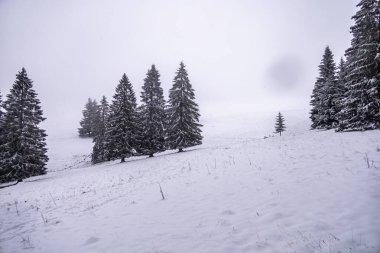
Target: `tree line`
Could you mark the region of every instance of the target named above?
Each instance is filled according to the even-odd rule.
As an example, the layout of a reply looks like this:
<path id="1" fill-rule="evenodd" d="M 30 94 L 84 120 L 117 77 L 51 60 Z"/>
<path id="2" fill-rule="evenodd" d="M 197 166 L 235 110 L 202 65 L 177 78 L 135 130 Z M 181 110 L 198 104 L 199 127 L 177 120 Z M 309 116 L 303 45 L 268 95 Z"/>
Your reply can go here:
<path id="1" fill-rule="evenodd" d="M 83 116 L 78 131 L 80 137 L 92 137 L 94 143 L 91 158 L 93 163 L 120 159 L 122 163 L 128 157 L 146 155 L 152 158 L 156 153 L 171 149 L 177 149 L 181 152 L 186 148 L 202 144 L 202 138 L 199 120 L 199 110 L 195 100 L 195 95 L 185 67 L 182 61 L 175 75 L 172 87 L 169 91 L 169 99 L 167 103 L 164 98 L 160 80 L 160 75 L 154 64 L 148 71 L 142 87 L 141 97 L 141 105 L 137 106 L 137 99 L 131 83 L 124 73 L 115 90 L 112 102 L 110 106 L 104 95 L 99 104 L 94 100 L 89 98 L 83 111 Z"/>
<path id="2" fill-rule="evenodd" d="M 201 144 L 202 138 L 199 121 L 199 110 L 195 100 L 194 91 L 189 80 L 185 65 L 181 63 L 173 81 L 173 85 L 169 92 L 169 101 L 165 101 L 160 81 L 160 75 L 154 65 L 148 70 L 140 97 L 142 104 L 138 107 L 136 96 L 128 78 L 124 73 L 116 89 L 110 106 L 104 96 L 99 104 L 94 100 L 89 99 L 83 112 L 83 119 L 80 123 L 79 135 L 92 137 L 94 142 L 92 157 L 92 162 L 96 163 L 104 161 L 119 159 L 124 162 L 126 158 L 136 155 L 152 156 L 156 153 L 171 149 L 177 149 L 181 152 L 186 148 Z M 319 75 L 315 83 L 310 102 L 312 108 L 310 115 L 313 129 L 334 129 L 340 131 L 380 129 L 380 0 L 361 0 L 358 5 L 359 11 L 353 16 L 354 24 L 351 28 L 352 38 L 351 45 L 345 52 L 345 60 L 342 58 L 337 68 L 332 51 L 326 46 L 319 68 Z M 39 125 L 45 120 L 38 96 L 33 87 L 33 83 L 23 67 L 16 75 L 16 79 L 4 102 L 0 92 L 0 183 L 20 180 L 33 176 L 45 174 L 47 161 L 46 132 Z M 285 130 L 284 119 L 280 113 L 276 119 L 275 133 L 280 133 Z"/>
<path id="3" fill-rule="evenodd" d="M 330 129 L 334 128 L 338 131 L 367 130 L 380 128 L 380 0 L 361 0 L 357 6 L 360 10 L 352 17 L 355 23 L 351 28 L 351 32 L 353 36 L 350 47 L 346 50 L 345 54 L 346 60 L 341 58 L 338 68 L 334 61 L 334 57 L 331 49 L 327 46 L 324 52 L 319 68 L 319 75 L 317 79 L 312 93 L 310 105 L 312 106 L 310 117 L 312 122 L 311 129 Z"/>

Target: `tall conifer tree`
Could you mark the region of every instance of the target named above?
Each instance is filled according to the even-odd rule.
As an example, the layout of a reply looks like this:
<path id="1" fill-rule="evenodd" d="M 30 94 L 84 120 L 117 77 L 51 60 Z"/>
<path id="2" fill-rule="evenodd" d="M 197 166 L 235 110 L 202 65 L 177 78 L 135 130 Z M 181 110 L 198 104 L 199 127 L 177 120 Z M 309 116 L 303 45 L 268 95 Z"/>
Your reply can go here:
<path id="1" fill-rule="evenodd" d="M 3 106 L 2 95 L 0 91 L 0 123 L 1 125 L 1 120 L 3 116 L 4 112 L 3 111 Z"/>
<path id="2" fill-rule="evenodd" d="M 338 80 L 340 88 L 344 89 L 345 80 L 347 75 L 347 72 L 346 63 L 342 57 L 340 60 L 340 62 L 338 68 Z"/>
<path id="3" fill-rule="evenodd" d="M 109 105 L 105 96 L 103 96 L 99 106 L 98 107 L 98 112 L 97 116 L 95 134 L 93 142 L 94 142 L 93 150 L 92 155 L 92 161 L 93 163 L 97 163 L 108 160 L 107 159 L 106 154 L 106 126 L 109 115 Z"/>
<path id="4" fill-rule="evenodd" d="M 5 131 L 3 124 L 4 114 L 3 107 L 2 94 L 0 93 L 0 160 L 2 155 L 1 154 L 5 152 L 5 151 L 1 149 L 4 149 L 5 148 L 1 146 L 2 141 L 1 138 L 3 138 L 4 137 L 2 133 L 4 131 Z M 0 170 L 1 172 L 1 168 Z"/>
<path id="5" fill-rule="evenodd" d="M 94 137 L 95 135 L 96 127 L 96 123 L 98 111 L 98 104 L 96 100 L 91 100 L 93 99 L 89 98 L 85 106 L 85 108 L 82 112 L 83 114 L 83 118 L 80 122 L 80 126 L 81 126 L 78 130 L 80 138 L 81 137 Z"/>
<path id="6" fill-rule="evenodd" d="M 139 146 L 139 131 L 137 113 L 137 106 L 135 94 L 132 85 L 125 73 L 122 77 L 116 88 L 115 94 L 113 97 L 113 101 L 110 107 L 110 113 L 107 125 L 106 135 L 106 155 L 108 159 L 121 159 L 121 163 L 125 161 L 125 159 L 135 154 L 136 151 Z"/>
<path id="7" fill-rule="evenodd" d="M 45 140 L 46 136 L 45 131 L 39 127 L 40 123 L 45 120 L 37 95 L 33 88 L 32 82 L 28 77 L 24 67 L 16 76 L 16 80 L 5 101 L 4 106 L 6 111 L 4 115 L 1 137 L 0 150 L 1 150 L 0 159 L 0 182 L 6 182 L 23 179 L 33 176 L 46 174 L 46 163 L 48 160 Z"/>
<path id="8" fill-rule="evenodd" d="M 361 0 L 357 6 L 360 10 L 352 17 L 355 23 L 351 28 L 351 32 L 353 36 L 350 48 L 346 50 L 347 68 L 347 73 L 345 83 L 346 91 L 342 102 L 343 108 L 339 114 L 340 121 L 339 130 L 363 130 L 380 128 L 380 67 L 379 63 L 380 31 L 380 0 Z"/>
<path id="9" fill-rule="evenodd" d="M 199 113 L 198 106 L 195 102 L 195 97 L 194 90 L 189 80 L 185 66 L 182 61 L 173 81 L 173 86 L 169 92 L 169 106 L 167 110 L 168 117 L 167 136 L 167 145 L 169 149 L 179 149 L 179 153 L 185 148 L 191 147 L 202 143 L 202 139 L 200 127 L 202 126 L 199 122 Z"/>
<path id="10" fill-rule="evenodd" d="M 160 152 L 165 150 L 165 115 L 165 102 L 161 86 L 159 73 L 154 65 L 150 68 L 152 69 L 148 70 L 147 76 L 144 80 L 144 84 L 142 88 L 141 99 L 142 102 L 140 120 L 141 118 L 142 130 L 142 134 L 141 151 L 152 158 L 155 153 Z"/>
<path id="11" fill-rule="evenodd" d="M 337 77 L 337 86 L 339 90 L 339 93 L 336 100 L 336 107 L 337 111 L 335 115 L 335 116 L 339 123 L 340 119 L 340 114 L 343 109 L 343 101 L 345 92 L 347 91 L 345 85 L 347 73 L 346 63 L 343 58 L 341 58 L 339 63 Z M 338 126 L 339 128 L 339 124 L 338 122 Z"/>
<path id="12" fill-rule="evenodd" d="M 341 91 L 339 88 L 336 76 L 336 66 L 333 57 L 333 55 L 329 47 L 326 47 L 321 63 L 319 66 L 319 77 L 318 77 L 311 97 L 312 97 L 310 104 L 312 106 L 311 115 L 310 117 L 312 121 L 311 128 L 326 128 L 328 129 L 337 126 L 338 122 L 336 115 L 338 110 L 337 107 L 337 103 L 340 97 Z"/>

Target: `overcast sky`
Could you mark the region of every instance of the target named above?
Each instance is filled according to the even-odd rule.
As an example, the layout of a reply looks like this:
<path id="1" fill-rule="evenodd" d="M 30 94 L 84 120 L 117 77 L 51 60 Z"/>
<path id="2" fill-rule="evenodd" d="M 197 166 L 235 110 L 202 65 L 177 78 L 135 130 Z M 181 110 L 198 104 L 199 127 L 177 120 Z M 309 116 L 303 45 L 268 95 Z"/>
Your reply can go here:
<path id="1" fill-rule="evenodd" d="M 188 70 L 203 118 L 223 114 L 253 115 L 256 111 L 275 111 L 307 108 L 319 65 L 325 46 L 330 45 L 337 62 L 351 42 L 349 28 L 352 24 L 351 16 L 355 13 L 357 1 L 349 0 L 179 0 L 94 1 L 67 0 L 63 1 L 45 0 L 0 0 L 0 90 L 4 97 L 14 82 L 16 73 L 24 66 L 33 82 L 47 118 L 46 127 L 49 133 L 55 129 L 76 131 L 83 107 L 88 97 L 100 99 L 103 94 L 110 100 L 123 73 L 129 76 L 139 100 L 142 83 L 148 69 L 154 63 L 161 74 L 161 81 L 166 97 L 179 64 L 182 59 Z"/>

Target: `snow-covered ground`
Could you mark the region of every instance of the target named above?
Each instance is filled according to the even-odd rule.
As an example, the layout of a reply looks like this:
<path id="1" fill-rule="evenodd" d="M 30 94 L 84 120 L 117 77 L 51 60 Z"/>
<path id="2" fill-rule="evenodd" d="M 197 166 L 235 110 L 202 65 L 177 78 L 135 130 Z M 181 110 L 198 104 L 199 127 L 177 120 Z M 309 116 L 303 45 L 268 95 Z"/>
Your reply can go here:
<path id="1" fill-rule="evenodd" d="M 275 114 L 248 119 L 236 118 L 204 119 L 204 144 L 184 153 L 165 152 L 153 158 L 136 158 L 120 165 L 117 161 L 93 166 L 87 162 L 92 144 L 90 140 L 77 138 L 75 133 L 66 137 L 50 137 L 49 142 L 49 172 L 46 176 L 35 177 L 11 187 L 0 189 L 0 252 L 141 252 L 145 253 L 184 252 L 340 252 L 380 253 L 380 131 L 337 133 L 333 131 L 309 131 L 307 115 L 304 111 L 284 112 L 288 130 L 283 136 L 262 138 L 272 133 Z M 160 185 L 166 198 L 161 200 Z"/>

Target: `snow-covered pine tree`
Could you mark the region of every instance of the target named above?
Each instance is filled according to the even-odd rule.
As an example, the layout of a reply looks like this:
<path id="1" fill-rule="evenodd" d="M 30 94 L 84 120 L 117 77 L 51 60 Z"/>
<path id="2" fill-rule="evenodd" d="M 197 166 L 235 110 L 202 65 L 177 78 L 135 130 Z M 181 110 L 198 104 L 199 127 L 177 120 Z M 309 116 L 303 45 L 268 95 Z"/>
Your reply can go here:
<path id="1" fill-rule="evenodd" d="M 167 111 L 167 117 L 168 121 L 166 133 L 166 141 L 168 149 L 179 149 L 179 152 L 182 152 L 184 148 L 202 144 L 202 137 L 200 127 L 202 126 L 199 122 L 199 113 L 198 106 L 195 102 L 194 90 L 189 80 L 187 71 L 183 62 L 182 61 L 173 81 L 173 86 L 169 91 L 169 105 Z"/>
<path id="2" fill-rule="evenodd" d="M 344 59 L 342 58 L 344 57 L 340 58 L 340 60 L 338 68 L 338 80 L 341 86 L 344 86 L 345 80 L 347 73 L 346 63 Z"/>
<path id="3" fill-rule="evenodd" d="M 340 118 L 340 112 L 342 111 L 343 107 L 343 102 L 345 91 L 346 93 L 345 82 L 347 74 L 346 62 L 345 61 L 342 56 L 342 58 L 340 60 L 338 68 L 337 79 L 337 85 L 339 92 L 337 96 L 336 103 L 337 112 L 336 114 L 336 118 L 338 121 L 339 122 Z M 339 125 L 340 124 L 338 122 L 338 127 Z"/>
<path id="4" fill-rule="evenodd" d="M 98 107 L 98 111 L 96 123 L 95 127 L 96 127 L 95 131 L 93 151 L 91 156 L 92 160 L 92 163 L 97 163 L 102 162 L 107 160 L 106 151 L 106 136 L 105 138 L 106 130 L 106 124 L 108 119 L 109 113 L 109 105 L 105 96 L 103 96 L 99 106 Z"/>
<path id="5" fill-rule="evenodd" d="M 45 140 L 46 136 L 45 131 L 38 126 L 45 119 L 36 93 L 33 88 L 32 82 L 28 77 L 24 67 L 16 76 L 16 80 L 4 104 L 5 112 L 3 122 L 0 147 L 1 151 L 0 166 L 0 182 L 8 182 L 27 178 L 33 176 L 41 175 L 46 173 L 46 163 L 48 160 Z"/>
<path id="6" fill-rule="evenodd" d="M 380 0 L 361 0 L 357 6 L 360 8 L 353 17 L 355 23 L 351 28 L 351 32 L 353 36 L 350 48 L 346 50 L 347 68 L 347 73 L 345 82 L 345 86 L 347 90 L 342 101 L 344 107 L 339 114 L 340 123 L 339 130 L 363 130 L 380 128 L 380 79 L 379 75 L 380 69 L 377 62 L 379 58 L 380 32 Z"/>
<path id="7" fill-rule="evenodd" d="M 116 154 L 114 153 L 116 149 L 115 146 L 116 143 L 113 140 L 113 131 L 110 130 L 113 129 L 114 126 L 112 126 L 110 121 L 111 117 L 111 111 L 110 109 L 109 114 L 106 123 L 106 127 L 104 144 L 105 150 L 104 148 L 105 154 L 105 158 L 108 162 L 109 161 L 116 159 Z"/>
<path id="8" fill-rule="evenodd" d="M 347 74 L 346 62 L 345 61 L 342 57 L 340 60 L 340 62 L 338 68 L 338 85 L 341 90 L 342 88 L 342 95 L 344 95 L 345 91 L 345 81 Z"/>
<path id="9" fill-rule="evenodd" d="M 146 155 L 149 155 L 149 157 L 153 157 L 154 154 L 165 150 L 165 106 L 165 102 L 161 86 L 159 73 L 154 65 L 150 68 L 152 69 L 148 70 L 147 76 L 144 80 L 144 84 L 142 88 L 141 99 L 142 103 L 140 116 L 142 125 L 142 133 L 141 152 Z"/>
<path id="10" fill-rule="evenodd" d="M 2 95 L 0 91 L 0 160 L 2 155 L 5 151 L 1 149 L 5 147 L 2 147 L 1 145 L 2 141 L 1 140 L 2 136 L 2 132 L 6 130 L 4 129 L 3 124 L 3 118 L 4 114 L 3 107 Z M 1 173 L 1 167 L 0 169 L 0 175 Z M 1 165 L 1 161 L 0 163 Z"/>
<path id="11" fill-rule="evenodd" d="M 137 127 L 138 125 L 137 131 L 138 135 L 137 136 L 137 142 L 138 144 L 136 148 L 136 156 L 141 155 L 146 155 L 143 145 L 144 145 L 144 141 L 143 126 L 144 119 L 143 110 L 144 105 L 139 105 L 136 110 L 137 120 Z"/>
<path id="12" fill-rule="evenodd" d="M 285 122 L 283 115 L 279 112 L 277 116 L 276 115 L 275 130 L 274 134 L 275 133 L 279 133 L 281 137 L 281 133 L 285 131 L 286 127 L 284 122 Z"/>
<path id="13" fill-rule="evenodd" d="M 315 84 L 311 98 L 312 98 L 310 104 L 312 106 L 311 115 L 312 124 L 311 126 L 313 129 L 318 128 L 324 128 L 329 129 L 337 126 L 338 122 L 336 115 L 338 111 L 337 104 L 338 101 L 341 96 L 341 90 L 339 87 L 336 76 L 336 66 L 333 57 L 333 55 L 328 45 L 325 49 L 323 57 L 321 62 L 319 66 L 319 76 Z"/>
<path id="14" fill-rule="evenodd" d="M 135 94 L 132 85 L 125 73 L 122 77 L 116 88 L 115 94 L 113 97 L 112 105 L 110 107 L 110 114 L 108 120 L 106 134 L 106 153 L 107 159 L 121 159 L 121 163 L 125 161 L 125 159 L 135 154 L 136 150 L 139 146 L 139 128 L 137 118 L 137 113 L 136 108 L 137 106 Z"/>
<path id="15" fill-rule="evenodd" d="M 85 106 L 85 108 L 82 112 L 83 114 L 83 118 L 80 122 L 80 128 L 78 128 L 79 136 L 82 137 L 93 137 L 95 136 L 95 132 L 98 109 L 98 104 L 96 100 L 91 100 L 93 99 L 89 98 Z"/>
<path id="16" fill-rule="evenodd" d="M 0 123 L 1 125 L 1 120 L 4 113 L 3 110 L 3 108 L 2 95 L 0 91 Z"/>

